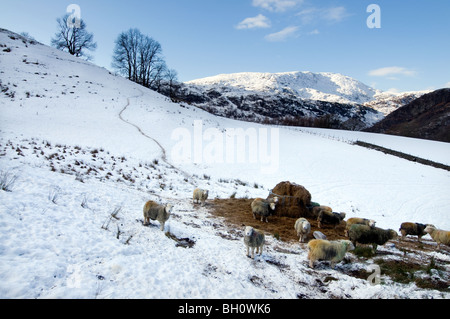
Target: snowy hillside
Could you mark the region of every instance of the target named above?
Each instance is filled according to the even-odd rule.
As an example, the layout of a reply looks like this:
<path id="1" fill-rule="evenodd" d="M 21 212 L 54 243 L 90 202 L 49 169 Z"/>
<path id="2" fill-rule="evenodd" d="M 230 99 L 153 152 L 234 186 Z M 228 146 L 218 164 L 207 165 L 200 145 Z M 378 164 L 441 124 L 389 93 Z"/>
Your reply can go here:
<path id="1" fill-rule="evenodd" d="M 0 298 L 216 298 L 220 299 L 371 298 L 449 298 L 450 251 L 446 248 L 436 251 L 436 245 L 429 236 L 424 237 L 423 249 L 403 249 L 400 242 L 394 240 L 380 248 L 376 257 L 367 259 L 348 253 L 345 261 L 332 270 L 325 261 L 312 270 L 308 265 L 306 245 L 282 240 L 270 233 L 266 234 L 267 244 L 262 255 L 253 260 L 246 257 L 243 241 L 243 227 L 230 226 L 225 220 L 212 215 L 214 198 L 245 198 L 266 197 L 277 183 L 288 180 L 303 185 L 311 192 L 313 200 L 353 217 L 374 218 L 379 227 L 397 230 L 403 221 L 428 223 L 450 230 L 449 209 L 450 172 L 418 164 L 354 145 L 351 141 L 362 140 L 447 164 L 450 152 L 449 144 L 365 133 L 267 126 L 218 117 L 190 105 L 173 103 L 163 96 L 128 81 L 92 64 L 6 31 L 0 31 L 0 182 L 7 190 L 0 190 Z M 403 263 L 407 261 L 431 266 L 414 273 L 421 280 L 445 286 L 443 290 L 418 287 L 415 282 L 398 283 L 382 272 L 381 284 L 371 285 L 366 276 L 377 258 Z M 149 200 L 173 204 L 175 208 L 162 233 L 156 220 L 149 226 L 143 226 L 142 206 Z M 192 204 L 191 196 L 195 186 L 210 189 L 210 199 L 205 207 Z M 408 239 L 409 246 L 416 247 L 415 239 Z"/>
<path id="2" fill-rule="evenodd" d="M 427 92 L 413 92 L 400 94 L 376 90 L 356 80 L 344 75 L 331 73 L 293 72 L 281 73 L 248 73 L 224 74 L 191 81 L 181 84 L 177 89 L 176 98 L 197 106 L 213 114 L 230 118 L 260 123 L 294 124 L 298 122 L 302 123 L 293 126 L 307 126 L 359 130 L 369 127 L 383 119 L 390 112 Z M 316 122 L 328 117 L 332 120 L 325 125 Z"/>
<path id="3" fill-rule="evenodd" d="M 384 92 L 378 93 L 374 96 L 375 98 L 363 104 L 365 106 L 370 107 L 382 113 L 386 116 L 393 112 L 399 108 L 408 104 L 426 94 L 432 92 L 428 90 L 423 91 L 403 92 L 398 93 L 392 92 Z"/>
<path id="4" fill-rule="evenodd" d="M 386 115 L 401 106 L 431 91 L 407 92 L 386 92 L 372 88 L 363 83 L 352 78 L 341 74 L 325 72 L 320 73 L 298 72 L 272 73 L 261 73 L 251 72 L 231 74 L 224 74 L 186 82 L 187 85 L 200 88 L 205 91 L 216 89 L 236 96 L 249 94 L 249 92 L 253 92 L 266 93 L 270 95 L 287 94 L 295 96 L 301 99 L 346 104 L 358 104 L 368 106 Z"/>
<path id="5" fill-rule="evenodd" d="M 277 73 L 246 73 L 226 74 L 186 82 L 187 84 L 199 86 L 205 89 L 210 88 L 222 88 L 223 90 L 236 91 L 235 95 L 243 94 L 247 91 L 260 92 L 266 92 L 272 94 L 289 93 L 303 99 L 316 100 L 348 104 L 362 104 L 373 100 L 376 94 L 382 93 L 350 77 L 339 74 L 329 73 L 295 72 Z"/>

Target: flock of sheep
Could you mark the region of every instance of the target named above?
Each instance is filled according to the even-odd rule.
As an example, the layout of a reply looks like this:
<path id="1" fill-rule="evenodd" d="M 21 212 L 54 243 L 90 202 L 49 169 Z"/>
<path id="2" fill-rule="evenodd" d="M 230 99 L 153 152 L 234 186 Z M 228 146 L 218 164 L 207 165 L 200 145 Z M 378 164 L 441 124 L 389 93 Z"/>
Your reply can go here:
<path id="1" fill-rule="evenodd" d="M 344 235 L 350 239 L 346 240 L 329 241 L 323 233 L 316 230 L 313 234 L 314 239 L 307 243 L 309 264 L 312 269 L 316 261 L 330 261 L 332 267 L 343 260 L 347 252 L 355 249 L 357 244 L 371 244 L 375 252 L 378 245 L 384 245 L 387 241 L 398 238 L 397 232 L 391 229 L 383 229 L 375 227 L 376 221 L 363 218 L 349 218 L 346 222 Z M 433 225 L 407 222 L 402 223 L 399 230 L 403 239 L 408 235 L 418 236 L 419 243 L 422 236 L 429 234 L 437 244 L 439 250 L 441 244 L 450 246 L 450 231 L 440 230 Z M 152 201 L 148 201 L 143 208 L 144 218 L 144 225 L 148 225 L 150 220 L 157 220 L 160 224 L 160 229 L 164 230 L 165 222 L 169 219 L 173 206 L 169 204 L 164 207 Z M 247 225 L 244 231 L 244 243 L 247 249 L 246 255 L 251 258 L 255 258 L 255 252 L 261 256 L 265 242 L 265 236 L 263 232 Z M 320 229 L 324 225 L 330 225 L 336 227 L 342 223 L 345 217 L 345 213 L 334 213 L 330 207 L 317 205 L 311 208 L 313 215 L 317 217 L 318 226 Z M 251 208 L 254 218 L 260 217 L 262 221 L 268 222 L 268 217 L 273 215 L 279 200 L 277 196 L 268 200 L 257 198 L 251 204 Z M 311 223 L 305 218 L 300 218 L 295 221 L 294 227 L 300 242 L 304 243 L 311 232 Z M 209 194 L 208 190 L 195 189 L 193 195 L 193 202 L 204 206 Z"/>
<path id="2" fill-rule="evenodd" d="M 335 264 L 342 261 L 347 251 L 354 250 L 357 244 L 371 244 L 375 253 L 378 245 L 383 245 L 390 240 L 395 239 L 399 236 L 396 231 L 391 229 L 383 229 L 375 227 L 376 221 L 363 218 L 351 218 L 346 221 L 346 225 L 344 234 L 350 240 L 327 241 L 325 235 L 317 231 L 312 234 L 315 239 L 308 242 L 308 256 L 310 268 L 314 268 L 314 262 L 322 260 L 330 261 L 333 268 Z M 399 230 L 404 238 L 408 235 L 418 236 L 419 243 L 421 238 L 428 233 L 437 244 L 437 249 L 440 249 L 440 244 L 450 245 L 450 231 L 438 230 L 435 226 L 406 222 L 401 225 Z M 330 225 L 335 228 L 342 223 L 346 215 L 345 213 L 334 213 L 330 207 L 317 205 L 311 208 L 314 216 L 317 216 L 318 227 L 321 228 L 325 225 Z M 268 216 L 273 215 L 279 198 L 275 197 L 269 200 L 255 199 L 251 205 L 254 218 L 260 214 L 262 222 L 264 218 L 268 223 Z M 253 248 L 255 245 L 261 253 L 264 243 L 264 234 L 260 231 L 247 227 L 245 233 L 245 244 Z M 311 223 L 305 218 L 300 218 L 295 221 L 294 227 L 300 242 L 305 242 L 307 237 L 311 232 Z"/>

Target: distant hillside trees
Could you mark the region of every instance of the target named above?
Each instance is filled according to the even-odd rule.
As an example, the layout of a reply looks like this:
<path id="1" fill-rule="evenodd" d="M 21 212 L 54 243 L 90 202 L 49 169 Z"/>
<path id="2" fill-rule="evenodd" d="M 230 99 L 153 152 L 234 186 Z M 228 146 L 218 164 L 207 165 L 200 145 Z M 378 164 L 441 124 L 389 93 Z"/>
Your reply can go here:
<path id="1" fill-rule="evenodd" d="M 171 91 L 172 85 L 176 80 L 177 74 L 175 70 L 168 69 L 162 54 L 162 48 L 159 42 L 150 37 L 143 34 L 137 29 L 131 29 L 122 33 L 117 37 L 113 54 L 113 58 L 112 67 L 130 80 L 146 87 L 151 88 L 159 92 L 167 90 L 166 86 L 169 86 Z"/>
<path id="2" fill-rule="evenodd" d="M 51 40 L 51 45 L 58 49 L 69 52 L 72 55 L 79 57 L 84 57 L 91 60 L 91 56 L 87 54 L 86 50 L 93 51 L 97 48 L 97 44 L 94 41 L 94 35 L 86 30 L 86 23 L 81 19 L 78 26 L 75 26 L 70 23 L 68 23 L 69 15 L 67 14 L 61 18 L 57 19 L 58 26 L 58 30 L 54 37 Z"/>

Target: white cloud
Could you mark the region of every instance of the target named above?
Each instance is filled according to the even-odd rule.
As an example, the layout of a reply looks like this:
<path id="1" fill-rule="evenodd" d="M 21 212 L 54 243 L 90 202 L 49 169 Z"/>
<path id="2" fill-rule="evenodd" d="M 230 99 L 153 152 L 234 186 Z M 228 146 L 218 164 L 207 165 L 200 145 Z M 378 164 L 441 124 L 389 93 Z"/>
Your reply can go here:
<path id="1" fill-rule="evenodd" d="M 299 27 L 295 26 L 290 26 L 278 32 L 270 34 L 265 37 L 266 40 L 272 42 L 278 42 L 285 41 L 287 38 L 296 36 L 297 30 L 298 32 Z"/>
<path id="2" fill-rule="evenodd" d="M 253 6 L 258 7 L 274 12 L 283 12 L 289 9 L 291 9 L 304 2 L 304 0 L 253 0 Z"/>
<path id="3" fill-rule="evenodd" d="M 348 16 L 348 14 L 346 8 L 341 6 L 342 7 L 337 7 L 329 8 L 325 9 L 323 13 L 323 18 L 328 21 L 333 22 L 339 22 L 341 21 Z"/>
<path id="4" fill-rule="evenodd" d="M 448 82 L 444 85 L 444 88 L 450 88 L 450 81 Z"/>
<path id="5" fill-rule="evenodd" d="M 324 21 L 334 23 L 340 22 L 350 15 L 349 14 L 346 8 L 342 6 L 338 7 L 320 8 L 315 7 L 307 8 L 301 11 L 296 14 L 297 16 L 301 17 L 302 23 L 309 24 L 315 21 Z"/>
<path id="6" fill-rule="evenodd" d="M 409 76 L 411 77 L 416 75 L 416 72 L 402 67 L 392 66 L 394 67 L 386 67 L 373 70 L 369 72 L 369 75 L 372 76 L 384 77 L 388 77 L 391 79 L 398 79 L 394 77 L 397 75 Z"/>
<path id="7" fill-rule="evenodd" d="M 398 94 L 402 92 L 398 89 L 396 88 L 391 88 L 389 89 L 385 92 L 393 94 Z"/>
<path id="8" fill-rule="evenodd" d="M 244 29 L 263 28 L 269 28 L 271 25 L 270 21 L 268 18 L 261 14 L 258 15 L 258 16 L 245 19 L 236 26 L 237 29 Z"/>
<path id="9" fill-rule="evenodd" d="M 304 24 L 308 24 L 312 22 L 316 19 L 317 19 L 319 9 L 317 8 L 309 8 L 301 11 L 296 15 L 299 16 L 300 16 Z"/>

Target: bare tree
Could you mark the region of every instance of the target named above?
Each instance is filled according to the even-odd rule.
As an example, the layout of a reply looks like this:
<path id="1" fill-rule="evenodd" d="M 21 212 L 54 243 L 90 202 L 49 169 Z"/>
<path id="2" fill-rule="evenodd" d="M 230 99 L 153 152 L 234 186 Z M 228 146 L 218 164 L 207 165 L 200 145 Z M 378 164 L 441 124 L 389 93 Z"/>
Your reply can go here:
<path id="1" fill-rule="evenodd" d="M 146 36 L 141 36 L 141 44 L 139 49 L 140 71 L 140 75 L 139 82 L 144 86 L 149 87 L 151 86 L 151 82 L 154 77 L 154 73 L 155 69 L 158 69 L 158 64 L 163 60 L 161 56 L 162 52 L 162 48 L 160 43 L 151 38 Z"/>
<path id="2" fill-rule="evenodd" d="M 127 75 L 129 80 L 137 82 L 138 54 L 137 56 L 138 48 L 138 38 L 140 37 L 140 33 L 138 29 L 131 29 L 126 32 L 122 32 L 117 38 L 113 56 L 113 60 L 112 64 L 113 68 L 117 69 L 122 75 Z"/>
<path id="3" fill-rule="evenodd" d="M 176 70 L 172 69 L 168 69 L 166 72 L 165 77 L 167 79 L 169 86 L 169 97 L 172 98 L 174 94 L 174 85 L 178 80 L 178 74 Z"/>
<path id="4" fill-rule="evenodd" d="M 114 49 L 112 66 L 121 74 L 128 77 L 128 79 L 147 87 L 158 90 L 160 87 L 166 73 L 167 67 L 162 55 L 162 48 L 159 42 L 148 36 L 144 35 L 137 29 L 130 29 L 120 34 L 116 40 Z"/>
<path id="5" fill-rule="evenodd" d="M 86 26 L 85 22 L 81 18 L 79 27 L 68 25 L 69 14 L 57 19 L 58 27 L 58 31 L 55 35 L 55 37 L 51 39 L 51 44 L 58 49 L 63 51 L 67 50 L 70 54 L 79 57 L 85 57 L 90 59 L 90 56 L 84 51 L 87 50 L 93 51 L 97 48 L 97 44 L 94 41 L 94 36 L 86 30 Z"/>
<path id="6" fill-rule="evenodd" d="M 150 83 L 149 87 L 159 92 L 161 92 L 161 88 L 163 84 L 165 77 L 167 66 L 164 60 L 159 60 L 155 65 L 152 71 L 151 76 Z"/>

